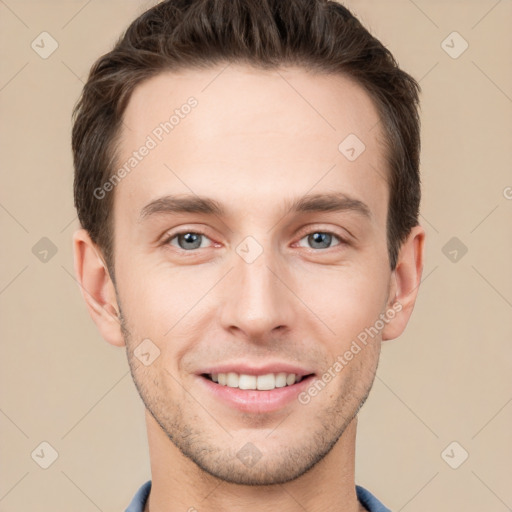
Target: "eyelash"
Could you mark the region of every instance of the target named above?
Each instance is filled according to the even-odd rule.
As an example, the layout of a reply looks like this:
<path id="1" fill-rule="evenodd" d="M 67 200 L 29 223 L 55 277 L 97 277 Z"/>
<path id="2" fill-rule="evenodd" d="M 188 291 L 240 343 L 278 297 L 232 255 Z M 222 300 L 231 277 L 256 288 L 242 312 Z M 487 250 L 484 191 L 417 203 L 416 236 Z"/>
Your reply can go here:
<path id="1" fill-rule="evenodd" d="M 299 242 L 310 235 L 317 233 L 325 234 L 330 235 L 335 239 L 337 239 L 339 243 L 333 246 L 323 249 L 307 248 L 315 252 L 321 251 L 325 252 L 338 246 L 348 245 L 348 241 L 343 238 L 337 234 L 331 231 L 325 231 L 317 229 L 303 233 L 301 237 L 298 241 Z M 185 230 L 178 232 L 174 233 L 165 238 L 163 245 L 173 245 L 169 243 L 176 238 L 181 235 L 190 234 L 200 235 L 209 239 L 207 234 L 199 230 Z M 197 252 L 199 248 L 188 250 L 186 250 L 176 246 L 172 246 L 174 247 L 183 253 L 190 253 L 192 254 Z"/>

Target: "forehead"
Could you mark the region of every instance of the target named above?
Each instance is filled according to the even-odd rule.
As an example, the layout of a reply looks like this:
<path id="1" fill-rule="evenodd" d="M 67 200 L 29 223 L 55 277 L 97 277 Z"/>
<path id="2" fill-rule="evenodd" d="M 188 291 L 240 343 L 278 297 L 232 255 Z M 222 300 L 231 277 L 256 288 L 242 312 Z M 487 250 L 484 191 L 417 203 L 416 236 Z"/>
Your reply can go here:
<path id="1" fill-rule="evenodd" d="M 159 195 L 185 193 L 224 198 L 261 197 L 270 202 L 284 195 L 296 197 L 315 187 L 314 192 L 333 189 L 352 195 L 371 195 L 377 191 L 386 198 L 383 138 L 377 110 L 369 96 L 360 86 L 345 76 L 310 73 L 301 68 L 284 68 L 276 70 L 263 70 L 245 66 L 229 64 L 206 70 L 189 70 L 163 73 L 145 81 L 135 89 L 125 112 L 117 158 L 118 167 L 124 166 L 128 172 L 116 189 L 115 209 L 127 207 L 140 209 Z"/>

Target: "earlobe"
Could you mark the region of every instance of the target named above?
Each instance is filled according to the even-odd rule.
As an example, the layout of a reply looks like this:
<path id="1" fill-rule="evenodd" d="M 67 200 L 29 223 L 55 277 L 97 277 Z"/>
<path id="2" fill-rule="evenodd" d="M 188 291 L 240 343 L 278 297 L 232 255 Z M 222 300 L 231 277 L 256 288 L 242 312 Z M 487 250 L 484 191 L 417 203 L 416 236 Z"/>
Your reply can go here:
<path id="1" fill-rule="evenodd" d="M 101 251 L 91 239 L 86 229 L 80 229 L 73 234 L 73 245 L 75 273 L 90 315 L 105 340 L 116 346 L 124 347 L 125 343 L 121 328 L 118 306 L 114 286 L 101 255 Z"/>
<path id="2" fill-rule="evenodd" d="M 394 339 L 401 335 L 405 329 L 413 310 L 416 300 L 423 270 L 425 233 L 424 229 L 418 225 L 413 228 L 400 248 L 397 264 L 395 269 L 392 274 L 392 280 L 390 288 L 390 302 L 387 307 L 393 308 L 397 314 L 394 317 L 384 328 L 382 332 L 382 340 L 389 340 Z"/>

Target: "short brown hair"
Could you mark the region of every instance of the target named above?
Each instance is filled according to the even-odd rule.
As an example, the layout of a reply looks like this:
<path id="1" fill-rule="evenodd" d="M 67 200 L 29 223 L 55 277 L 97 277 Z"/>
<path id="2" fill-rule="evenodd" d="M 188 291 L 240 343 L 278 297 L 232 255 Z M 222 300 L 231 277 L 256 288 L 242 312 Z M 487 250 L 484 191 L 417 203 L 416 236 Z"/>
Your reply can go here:
<path id="1" fill-rule="evenodd" d="M 134 89 L 144 81 L 164 71 L 211 67 L 221 63 L 238 62 L 266 69 L 289 65 L 298 65 L 306 69 L 351 77 L 369 94 L 378 109 L 385 136 L 390 196 L 387 219 L 387 242 L 391 269 L 395 268 L 400 247 L 412 228 L 418 224 L 420 193 L 419 159 L 420 154 L 419 85 L 413 78 L 401 69 L 388 49 L 367 31 L 347 8 L 334 0 L 167 0 L 156 5 L 134 20 L 111 51 L 99 58 L 93 66 L 73 114 L 72 145 L 75 171 L 74 198 L 80 222 L 103 252 L 109 269 L 113 275 L 113 227 L 112 222 L 113 192 L 99 200 L 93 192 L 108 180 L 115 170 L 115 156 L 123 115 Z"/>

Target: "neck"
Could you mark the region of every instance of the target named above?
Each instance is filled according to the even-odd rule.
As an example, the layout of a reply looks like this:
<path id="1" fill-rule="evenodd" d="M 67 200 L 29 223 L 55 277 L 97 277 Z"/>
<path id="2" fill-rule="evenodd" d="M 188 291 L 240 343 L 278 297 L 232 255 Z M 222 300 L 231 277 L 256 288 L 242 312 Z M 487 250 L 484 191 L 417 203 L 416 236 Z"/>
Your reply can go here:
<path id="1" fill-rule="evenodd" d="M 152 487 L 144 512 L 174 512 L 193 511 L 209 512 L 224 510 L 231 512 L 263 512 L 277 510 L 281 512 L 296 512 L 306 510 L 313 512 L 341 510 L 345 512 L 361 512 L 365 510 L 356 498 L 354 475 L 357 416 L 349 425 L 328 454 L 307 472 L 296 479 L 283 484 L 252 486 L 235 484 L 223 481 L 205 472 L 179 451 L 146 409 L 146 418 L 152 478 Z"/>

